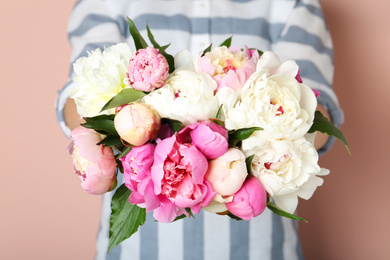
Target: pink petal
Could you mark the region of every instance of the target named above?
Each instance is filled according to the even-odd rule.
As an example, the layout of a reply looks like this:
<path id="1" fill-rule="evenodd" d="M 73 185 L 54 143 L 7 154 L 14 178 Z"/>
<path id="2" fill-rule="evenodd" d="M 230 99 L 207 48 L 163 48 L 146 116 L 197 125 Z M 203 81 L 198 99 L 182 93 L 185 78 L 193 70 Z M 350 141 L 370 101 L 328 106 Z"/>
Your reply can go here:
<path id="1" fill-rule="evenodd" d="M 162 223 L 169 223 L 173 221 L 177 216 L 177 211 L 176 207 L 171 201 L 166 198 L 164 198 L 161 202 L 160 206 L 155 210 L 153 215 L 155 219 Z"/>
<path id="2" fill-rule="evenodd" d="M 191 132 L 191 136 L 193 141 L 193 144 L 204 154 L 207 159 L 214 159 L 223 155 L 227 151 L 228 147 L 228 143 L 226 137 L 217 132 L 212 131 L 209 127 L 201 123 L 198 127 Z"/>
<path id="3" fill-rule="evenodd" d="M 204 176 L 207 171 L 208 165 L 207 159 L 205 157 L 195 146 L 192 146 L 188 147 L 184 145 L 180 145 L 180 152 L 183 157 L 182 160 L 183 164 L 187 167 L 187 171 L 191 171 L 192 173 L 192 180 L 194 184 L 198 184 L 203 183 Z"/>
<path id="4" fill-rule="evenodd" d="M 146 208 L 146 212 L 149 212 L 157 208 L 160 204 L 161 200 L 161 196 L 157 196 L 154 191 L 153 184 L 153 183 L 151 180 L 145 188 L 144 193 Z"/>
<path id="5" fill-rule="evenodd" d="M 175 144 L 176 140 L 176 136 L 175 135 L 173 136 L 165 139 L 158 143 L 155 150 L 154 157 L 154 161 L 153 165 L 151 169 L 151 176 L 154 184 L 154 188 L 155 194 L 160 194 L 161 192 L 161 181 L 164 175 L 164 172 L 163 167 L 168 155 L 172 150 L 174 144 Z"/>

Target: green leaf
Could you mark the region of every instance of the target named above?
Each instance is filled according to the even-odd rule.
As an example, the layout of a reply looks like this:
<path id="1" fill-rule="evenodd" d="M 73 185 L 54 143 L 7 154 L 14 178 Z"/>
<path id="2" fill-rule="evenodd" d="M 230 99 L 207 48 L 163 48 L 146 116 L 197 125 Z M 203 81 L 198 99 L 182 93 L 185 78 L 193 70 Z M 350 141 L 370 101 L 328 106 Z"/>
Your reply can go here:
<path id="1" fill-rule="evenodd" d="M 300 217 L 290 213 L 284 211 L 278 207 L 273 203 L 270 200 L 267 205 L 267 208 L 274 212 L 276 214 L 285 217 L 295 220 L 303 221 L 307 223 L 309 222 Z"/>
<path id="2" fill-rule="evenodd" d="M 125 105 L 143 98 L 146 94 L 143 92 L 135 89 L 129 88 L 128 89 L 124 89 L 116 95 L 105 104 L 101 110 L 101 112 L 108 109 L 115 108 L 120 106 Z"/>
<path id="3" fill-rule="evenodd" d="M 109 114 L 111 115 L 101 115 L 93 117 L 86 117 L 84 118 L 86 122 L 91 123 L 103 120 L 114 120 L 115 115 Z"/>
<path id="4" fill-rule="evenodd" d="M 195 218 L 195 217 L 192 212 L 190 208 L 186 208 L 186 210 L 189 215 L 189 217 Z"/>
<path id="5" fill-rule="evenodd" d="M 140 49 L 144 49 L 148 46 L 146 42 L 139 32 L 133 21 L 129 18 L 128 17 L 129 29 L 130 33 L 132 37 L 137 51 Z"/>
<path id="6" fill-rule="evenodd" d="M 112 199 L 111 206 L 110 230 L 109 231 L 109 241 L 108 252 L 114 248 L 123 241 L 128 238 L 138 230 L 139 226 L 144 224 L 146 219 L 146 210 L 130 203 L 128 199 L 131 193 L 131 192 L 123 183 L 116 191 Z"/>
<path id="7" fill-rule="evenodd" d="M 108 134 L 117 136 L 118 134 L 114 126 L 114 115 L 101 115 L 96 117 L 84 118 L 86 122 L 87 123 L 81 124 L 81 125 L 86 128 L 93 129 L 101 133 L 108 135 Z"/>
<path id="8" fill-rule="evenodd" d="M 166 118 L 162 118 L 161 123 L 162 124 L 169 124 L 173 131 L 175 133 L 179 132 L 181 128 L 182 124 L 182 122 L 178 120 L 170 119 Z"/>
<path id="9" fill-rule="evenodd" d="M 230 218 L 231 218 L 238 221 L 244 220 L 236 216 L 230 212 L 227 214 Z"/>
<path id="10" fill-rule="evenodd" d="M 333 136 L 340 140 L 345 146 L 349 154 L 351 154 L 345 138 L 341 131 L 331 122 L 324 116 L 322 114 L 319 110 L 315 112 L 315 117 L 312 125 L 308 132 L 311 133 L 317 131 L 328 134 L 328 135 Z"/>
<path id="11" fill-rule="evenodd" d="M 231 146 L 235 146 L 241 141 L 246 139 L 255 131 L 260 130 L 264 130 L 260 127 L 252 127 L 250 128 L 245 128 L 234 130 L 229 132 L 229 145 Z"/>
<path id="12" fill-rule="evenodd" d="M 222 112 L 223 104 L 221 105 L 220 106 L 217 112 L 216 117 L 218 119 L 222 118 L 221 117 Z"/>
<path id="13" fill-rule="evenodd" d="M 255 155 L 254 154 L 246 158 L 246 161 L 247 171 L 250 175 L 252 168 L 252 162 Z"/>
<path id="14" fill-rule="evenodd" d="M 223 121 L 219 119 L 210 119 L 211 121 L 223 127 L 225 127 L 225 125 L 224 121 Z"/>
<path id="15" fill-rule="evenodd" d="M 185 214 L 183 214 L 175 218 L 172 222 L 175 222 L 179 220 L 183 219 L 187 217 Z"/>
<path id="16" fill-rule="evenodd" d="M 115 156 L 117 160 L 118 159 L 124 157 L 126 155 L 131 151 L 132 147 L 125 147 L 123 151 L 119 154 Z"/>
<path id="17" fill-rule="evenodd" d="M 219 45 L 221 46 L 226 46 L 228 49 L 231 45 L 232 39 L 232 37 L 231 37 L 227 39 L 221 44 Z"/>
<path id="18" fill-rule="evenodd" d="M 165 57 L 168 63 L 169 67 L 169 73 L 171 73 L 175 70 L 174 63 L 174 57 L 171 55 L 165 52 L 165 51 L 170 45 L 170 44 L 163 46 L 161 46 L 156 42 L 154 37 L 148 25 L 147 26 L 147 30 L 148 36 L 150 40 L 154 47 L 155 48 L 159 50 L 161 54 Z"/>
<path id="19" fill-rule="evenodd" d="M 201 56 L 204 56 L 204 54 L 211 51 L 212 47 L 212 42 L 203 52 Z"/>
<path id="20" fill-rule="evenodd" d="M 103 144 L 105 146 L 111 146 L 120 145 L 122 144 L 121 140 L 119 136 L 109 135 L 105 137 L 102 141 L 98 143 L 98 145 Z"/>
<path id="21" fill-rule="evenodd" d="M 262 51 L 257 49 L 257 51 L 260 57 L 264 54 L 263 53 Z"/>
<path id="22" fill-rule="evenodd" d="M 173 222 L 183 219 L 187 217 L 191 217 L 195 218 L 190 208 L 186 208 L 186 210 L 188 214 L 189 215 L 183 214 L 181 215 L 176 217 L 173 221 Z"/>
<path id="23" fill-rule="evenodd" d="M 223 105 L 220 105 L 219 109 L 218 110 L 215 118 L 210 119 L 210 120 L 219 125 L 225 127 L 225 125 L 224 121 L 221 120 L 220 117 L 221 119 Z"/>

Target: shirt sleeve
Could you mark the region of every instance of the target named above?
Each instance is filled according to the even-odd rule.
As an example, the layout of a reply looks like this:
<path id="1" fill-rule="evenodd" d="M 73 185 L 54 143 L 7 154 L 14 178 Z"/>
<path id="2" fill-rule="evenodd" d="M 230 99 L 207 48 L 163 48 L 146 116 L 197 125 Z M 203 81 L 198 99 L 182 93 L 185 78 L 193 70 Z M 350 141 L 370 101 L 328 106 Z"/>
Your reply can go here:
<path id="1" fill-rule="evenodd" d="M 272 50 L 279 54 L 282 60 L 292 59 L 296 61 L 300 69 L 300 73 L 303 83 L 314 89 L 319 90 L 321 94 L 318 98 L 318 103 L 325 107 L 329 113 L 332 121 L 338 128 L 343 122 L 343 113 L 340 108 L 338 100 L 332 88 L 333 74 L 334 70 L 333 59 L 333 47 L 331 37 L 325 21 L 319 0 L 298 0 L 296 4 L 287 20 L 286 24 L 277 40 L 272 46 Z M 321 155 L 328 150 L 334 142 L 334 138 L 332 136 L 326 145 L 318 151 Z"/>
<path id="2" fill-rule="evenodd" d="M 64 106 L 69 96 L 68 91 L 74 84 L 72 80 L 73 74 L 73 63 L 79 58 L 83 56 L 87 56 L 89 52 L 98 48 L 103 49 L 119 42 L 124 42 L 124 32 L 123 19 L 118 16 L 114 15 L 106 1 L 100 0 L 80 0 L 75 5 L 69 18 L 68 25 L 68 39 L 72 48 L 70 63 L 71 63 L 68 81 L 58 93 L 55 107 L 58 121 L 65 135 L 69 137 L 70 133 L 70 130 L 65 122 L 64 115 Z"/>

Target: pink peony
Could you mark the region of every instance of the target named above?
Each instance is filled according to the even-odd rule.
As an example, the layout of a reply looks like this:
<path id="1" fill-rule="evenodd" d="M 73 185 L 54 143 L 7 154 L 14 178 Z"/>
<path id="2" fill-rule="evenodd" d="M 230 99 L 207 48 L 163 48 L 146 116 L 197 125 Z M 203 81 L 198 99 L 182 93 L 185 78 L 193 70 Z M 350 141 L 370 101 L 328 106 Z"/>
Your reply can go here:
<path id="1" fill-rule="evenodd" d="M 138 147 L 134 147 L 128 154 L 120 159 L 122 163 L 124 171 L 124 178 L 126 187 L 130 189 L 132 192 L 129 198 L 129 202 L 133 204 L 141 204 L 145 203 L 144 195 L 145 189 L 147 185 L 151 179 L 151 167 L 154 161 L 153 157 L 155 148 L 154 144 L 149 143 Z"/>
<path id="2" fill-rule="evenodd" d="M 87 193 L 99 195 L 107 192 L 116 186 L 116 177 L 115 173 L 116 167 L 116 161 L 111 148 L 101 145 L 97 145 L 102 139 L 100 135 L 93 130 L 82 127 L 78 127 L 71 132 L 71 141 L 68 146 L 69 152 L 73 158 L 74 171 L 79 177 L 81 181 L 81 185 Z"/>
<path id="3" fill-rule="evenodd" d="M 244 183 L 242 187 L 234 196 L 232 202 L 226 203 L 226 207 L 232 214 L 245 220 L 250 220 L 250 219 L 259 215 L 263 212 L 266 206 L 267 202 L 267 194 L 263 186 L 260 182 L 256 177 L 249 177 Z"/>
<path id="4" fill-rule="evenodd" d="M 148 47 L 145 49 L 141 49 L 136 52 L 131 58 L 129 64 L 129 69 L 127 75 L 129 82 L 135 89 L 148 92 L 161 87 L 165 84 L 169 74 L 169 66 L 167 61 L 165 57 L 155 48 Z"/>
<path id="5" fill-rule="evenodd" d="M 125 141 L 130 144 L 135 146 L 139 146 L 144 144 L 150 140 L 154 140 L 157 136 L 161 125 L 161 120 L 160 116 L 156 110 L 151 106 L 146 104 L 140 103 L 131 103 L 120 108 L 116 115 L 114 119 L 114 125 L 120 137 Z"/>
<path id="6" fill-rule="evenodd" d="M 251 75 L 256 71 L 256 64 L 260 57 L 257 51 L 248 49 L 246 45 L 243 52 L 237 47 L 233 46 L 229 48 L 222 46 L 223 47 L 218 47 L 209 52 L 205 53 L 203 57 L 200 58 L 199 63 L 199 70 L 208 74 L 217 82 L 218 86 L 217 90 L 226 87 L 232 88 L 234 90 L 240 89 Z"/>
<path id="7" fill-rule="evenodd" d="M 166 124 L 161 124 L 160 130 L 156 139 L 156 142 L 160 142 L 157 140 L 167 139 L 165 138 L 171 137 L 174 133 L 174 132 L 171 127 L 168 123 L 164 123 Z"/>
<path id="8" fill-rule="evenodd" d="M 176 135 L 163 140 L 158 143 L 155 150 L 154 161 L 151 171 L 151 177 L 154 184 L 148 186 L 145 191 L 146 211 L 154 210 L 154 215 L 155 219 L 161 222 L 169 222 L 173 221 L 175 217 L 186 213 L 186 208 L 190 208 L 193 213 L 197 214 L 203 206 L 207 206 L 215 194 L 211 189 L 210 185 L 204 178 L 208 165 L 207 159 L 204 156 L 195 146 L 188 144 L 182 144 L 176 141 Z"/>
<path id="9" fill-rule="evenodd" d="M 210 120 L 197 123 L 195 123 L 186 127 L 180 131 L 177 138 L 179 142 L 184 143 L 192 143 L 198 150 L 202 152 L 207 159 L 214 159 L 223 155 L 227 151 L 228 147 L 228 132 L 225 128 Z"/>

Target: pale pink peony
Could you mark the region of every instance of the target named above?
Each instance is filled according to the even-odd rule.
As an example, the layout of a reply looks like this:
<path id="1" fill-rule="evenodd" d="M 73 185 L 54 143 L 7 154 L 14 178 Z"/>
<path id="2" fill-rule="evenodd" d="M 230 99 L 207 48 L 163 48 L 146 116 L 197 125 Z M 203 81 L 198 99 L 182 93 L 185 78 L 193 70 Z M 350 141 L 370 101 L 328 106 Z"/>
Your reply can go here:
<path id="1" fill-rule="evenodd" d="M 150 140 L 154 140 L 157 136 L 161 125 L 161 120 L 160 116 L 156 110 L 151 106 L 146 104 L 140 103 L 131 103 L 120 108 L 116 115 L 114 119 L 114 125 L 120 137 L 125 141 L 130 144 L 135 146 L 139 146 L 144 144 Z"/>
<path id="2" fill-rule="evenodd" d="M 259 215 L 263 212 L 266 206 L 267 202 L 267 194 L 264 188 L 260 182 L 256 177 L 249 177 L 244 183 L 242 187 L 234 196 L 232 202 L 226 203 L 226 207 L 232 214 L 245 220 L 250 220 L 250 219 Z"/>
<path id="3" fill-rule="evenodd" d="M 126 187 L 130 189 L 132 192 L 129 198 L 129 202 L 133 204 L 137 204 L 142 207 L 145 202 L 144 193 L 147 185 L 151 179 L 151 167 L 153 163 L 154 157 L 155 144 L 148 143 L 138 147 L 133 147 L 129 153 L 125 156 L 119 159 L 122 163 L 124 171 L 124 178 Z"/>
<path id="4" fill-rule="evenodd" d="M 169 74 L 169 66 L 167 61 L 165 57 L 155 48 L 148 47 L 145 49 L 141 49 L 136 52 L 131 58 L 129 64 L 129 69 L 127 75 L 129 82 L 135 89 L 148 92 L 161 87 L 165 84 Z"/>
<path id="5" fill-rule="evenodd" d="M 205 177 L 210 183 L 214 191 L 219 195 L 225 198 L 234 194 L 241 188 L 248 174 L 247 171 L 245 157 L 243 153 L 239 149 L 233 148 L 229 148 L 225 154 L 218 158 L 213 160 L 209 161 L 209 167 Z"/>
<path id="6" fill-rule="evenodd" d="M 81 181 L 81 185 L 87 193 L 98 195 L 103 194 L 114 188 L 116 185 L 116 177 L 115 173 L 116 167 L 116 161 L 112 149 L 101 145 L 97 145 L 102 139 L 100 135 L 93 130 L 79 126 L 71 132 L 71 141 L 68 146 L 69 152 L 73 158 L 74 171 L 79 177 Z"/>
<path id="7" fill-rule="evenodd" d="M 177 140 L 182 143 L 192 143 L 198 150 L 202 152 L 207 159 L 214 159 L 223 155 L 227 151 L 228 147 L 228 133 L 226 129 L 222 126 L 210 120 L 207 120 L 189 125 L 180 131 L 178 135 Z"/>
<path id="8" fill-rule="evenodd" d="M 218 90 L 224 87 L 228 87 L 236 90 L 242 88 L 242 87 L 250 76 L 256 71 L 256 64 L 259 59 L 259 53 L 255 50 L 251 50 L 246 46 L 244 47 L 244 51 L 242 51 L 237 47 L 233 46 L 229 48 L 222 46 L 216 48 L 211 51 L 204 54 L 204 56 L 199 59 L 199 70 L 208 74 L 217 82 L 218 86 L 217 90 Z"/>
<path id="9" fill-rule="evenodd" d="M 188 144 L 180 144 L 176 139 L 176 135 L 159 142 L 156 147 L 154 158 L 154 163 L 151 170 L 151 177 L 154 184 L 148 186 L 145 191 L 146 211 L 154 210 L 154 215 L 155 219 L 161 222 L 169 222 L 173 221 L 175 217 L 186 213 L 186 208 L 190 208 L 193 213 L 197 214 L 203 206 L 207 206 L 215 194 L 211 189 L 210 185 L 204 178 L 208 165 L 207 160 L 204 156 L 195 146 Z"/>

